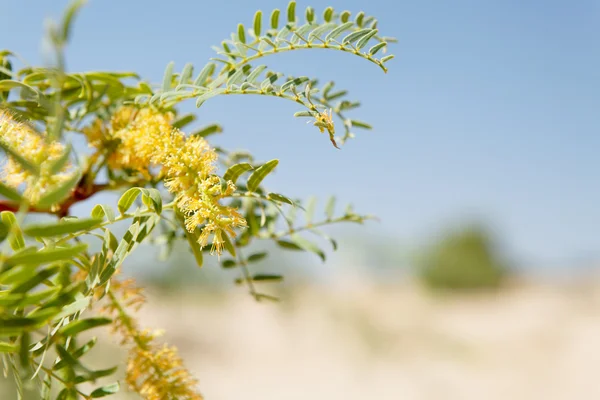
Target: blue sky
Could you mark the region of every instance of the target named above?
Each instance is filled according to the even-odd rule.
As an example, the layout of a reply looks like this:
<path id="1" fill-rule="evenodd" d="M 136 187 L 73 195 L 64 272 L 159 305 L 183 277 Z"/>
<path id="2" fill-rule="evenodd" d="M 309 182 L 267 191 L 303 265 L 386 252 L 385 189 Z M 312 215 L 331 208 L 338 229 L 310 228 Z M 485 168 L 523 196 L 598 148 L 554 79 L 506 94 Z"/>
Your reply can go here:
<path id="1" fill-rule="evenodd" d="M 559 1 L 399 1 L 317 0 L 297 3 L 299 10 L 313 5 L 319 13 L 327 6 L 377 16 L 381 33 L 400 39 L 391 50 L 396 56 L 387 75 L 372 64 L 350 55 L 324 51 L 302 51 L 275 56 L 264 60 L 270 67 L 286 73 L 332 79 L 364 105 L 352 115 L 375 125 L 374 131 L 363 131 L 339 152 L 315 128 L 292 116 L 298 107 L 276 99 L 245 96 L 211 99 L 198 110 L 199 125 L 217 121 L 223 124 L 226 132 L 213 140 L 219 146 L 250 149 L 260 159 L 280 158 L 278 170 L 267 182 L 272 190 L 295 196 L 314 195 L 324 198 L 330 194 L 352 202 L 357 210 L 378 215 L 383 221 L 350 231 L 407 247 L 451 222 L 467 218 L 480 218 L 491 223 L 513 256 L 524 266 L 560 267 L 600 253 L 600 121 L 600 0 Z M 160 81 L 167 62 L 174 61 L 179 69 L 188 61 L 200 68 L 213 54 L 210 46 L 228 37 L 240 21 L 249 25 L 256 9 L 286 8 L 287 2 L 270 0 L 204 2 L 200 1 L 91 1 L 78 18 L 67 54 L 68 70 L 134 70 L 153 82 Z M 59 16 L 66 1 L 2 0 L 1 47 L 16 51 L 33 64 L 42 62 L 40 42 L 45 16 Z"/>

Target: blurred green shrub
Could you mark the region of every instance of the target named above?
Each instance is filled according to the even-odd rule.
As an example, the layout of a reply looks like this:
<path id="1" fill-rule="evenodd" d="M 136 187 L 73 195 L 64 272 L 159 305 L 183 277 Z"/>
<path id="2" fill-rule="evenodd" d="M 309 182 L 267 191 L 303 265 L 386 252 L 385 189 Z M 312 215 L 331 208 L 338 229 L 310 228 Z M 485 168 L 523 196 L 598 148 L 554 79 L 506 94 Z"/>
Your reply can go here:
<path id="1" fill-rule="evenodd" d="M 460 290 L 496 288 L 502 283 L 508 272 L 508 266 L 502 259 L 494 244 L 494 240 L 489 232 L 480 226 L 472 225 L 466 228 L 451 230 L 425 249 L 417 263 L 418 276 L 426 286 L 435 289 L 443 289 Z"/>

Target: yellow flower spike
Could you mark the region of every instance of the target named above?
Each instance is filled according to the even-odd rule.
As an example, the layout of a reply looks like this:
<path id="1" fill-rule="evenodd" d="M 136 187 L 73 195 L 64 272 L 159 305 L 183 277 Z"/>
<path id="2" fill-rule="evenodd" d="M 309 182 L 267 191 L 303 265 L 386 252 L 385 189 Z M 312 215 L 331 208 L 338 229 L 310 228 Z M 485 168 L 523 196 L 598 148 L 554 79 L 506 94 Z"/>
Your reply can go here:
<path id="1" fill-rule="evenodd" d="M 95 141 L 93 146 L 100 146 L 118 138 L 119 144 L 109 158 L 109 166 L 136 170 L 146 176 L 150 174 L 149 165 L 162 166 L 160 174 L 164 179 L 165 189 L 174 194 L 177 207 L 184 216 L 185 228 L 191 233 L 198 227 L 204 225 L 198 242 L 202 248 L 207 245 L 209 237 L 213 233 L 212 253 L 221 254 L 224 243 L 222 234 L 227 234 L 231 237 L 236 237 L 235 228 L 246 226 L 246 221 L 235 209 L 218 203 L 221 199 L 234 193 L 237 187 L 230 180 L 223 188 L 220 178 L 215 175 L 217 154 L 203 137 L 195 136 L 185 138 L 184 134 L 170 125 L 173 115 L 163 114 L 152 108 L 137 109 L 132 107 L 123 107 L 114 114 L 109 125 L 102 130 L 101 125 L 93 124 L 86 133 L 91 140 L 104 134 L 104 141 Z"/>

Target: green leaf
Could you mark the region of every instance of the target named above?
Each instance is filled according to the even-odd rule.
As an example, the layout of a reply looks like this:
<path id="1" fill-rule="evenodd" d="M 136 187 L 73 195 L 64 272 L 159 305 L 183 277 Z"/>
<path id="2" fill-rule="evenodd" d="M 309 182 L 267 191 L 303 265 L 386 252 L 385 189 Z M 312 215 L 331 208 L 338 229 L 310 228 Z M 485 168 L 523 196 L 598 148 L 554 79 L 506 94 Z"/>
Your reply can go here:
<path id="1" fill-rule="evenodd" d="M 293 0 L 289 2 L 287 9 L 287 19 L 289 23 L 294 23 L 296 20 L 295 12 L 296 2 Z"/>
<path id="2" fill-rule="evenodd" d="M 277 193 L 269 193 L 267 197 L 272 200 L 283 202 L 290 205 L 295 206 L 295 204 L 292 200 L 285 196 Z"/>
<path id="3" fill-rule="evenodd" d="M 181 117 L 176 120 L 171 124 L 174 128 L 181 129 L 190 123 L 196 120 L 196 115 L 194 114 L 188 114 L 186 115 Z"/>
<path id="4" fill-rule="evenodd" d="M 243 80 L 244 70 L 243 68 L 239 68 L 239 69 L 231 71 L 226 85 L 227 87 L 231 87 L 233 85 L 238 84 Z"/>
<path id="5" fill-rule="evenodd" d="M 294 117 L 314 117 L 315 115 L 310 111 L 299 111 L 293 114 Z"/>
<path id="6" fill-rule="evenodd" d="M 0 353 L 14 353 L 18 351 L 19 349 L 19 347 L 18 346 L 14 344 L 1 341 L 0 342 Z"/>
<path id="7" fill-rule="evenodd" d="M 294 250 L 299 251 L 303 250 L 301 247 L 294 243 L 289 241 L 283 240 L 277 240 L 276 242 L 278 246 L 279 246 L 287 250 Z"/>
<path id="8" fill-rule="evenodd" d="M 210 124 L 191 134 L 191 136 L 195 136 L 206 137 L 212 134 L 219 133 L 221 133 L 223 130 L 221 126 L 217 124 Z"/>
<path id="9" fill-rule="evenodd" d="M 115 221 L 115 217 L 114 210 L 109 205 L 103 204 L 98 204 L 93 207 L 91 214 L 91 217 L 95 219 L 102 219 L 105 217 L 111 223 Z"/>
<path id="10" fill-rule="evenodd" d="M 255 170 L 251 175 L 248 180 L 247 186 L 249 191 L 254 192 L 258 188 L 260 184 L 263 180 L 278 164 L 280 160 L 274 159 L 264 164 Z"/>
<path id="11" fill-rule="evenodd" d="M 9 227 L 0 220 L 0 243 L 2 243 L 7 237 L 9 233 Z"/>
<path id="12" fill-rule="evenodd" d="M 369 124 L 361 121 L 355 120 L 350 120 L 351 123 L 353 127 L 356 127 L 371 130 L 372 128 L 373 127 Z"/>
<path id="13" fill-rule="evenodd" d="M 32 277 L 11 290 L 11 293 L 23 293 L 27 292 L 35 287 L 47 279 L 59 272 L 61 268 L 58 266 L 53 266 L 46 268 L 39 271 Z"/>
<path id="14" fill-rule="evenodd" d="M 207 80 L 208 77 L 211 76 L 215 69 L 215 64 L 213 63 L 208 63 L 201 71 L 198 76 L 194 82 L 194 85 L 199 86 L 204 86 L 204 84 Z"/>
<path id="15" fill-rule="evenodd" d="M 34 237 L 50 237 L 90 230 L 95 227 L 96 227 L 102 223 L 102 219 L 89 218 L 84 218 L 80 219 L 73 219 L 61 220 L 55 223 L 34 224 L 24 227 L 23 231 L 26 235 Z"/>
<path id="16" fill-rule="evenodd" d="M 334 12 L 334 10 L 332 7 L 328 7 L 324 10 L 323 17 L 326 23 L 327 22 L 331 22 L 332 17 Z"/>
<path id="17" fill-rule="evenodd" d="M 340 91 L 332 93 L 327 93 L 327 95 L 325 95 L 326 100 L 331 101 L 344 96 L 347 95 L 348 92 L 345 90 L 341 90 L 343 91 Z"/>
<path id="18" fill-rule="evenodd" d="M 185 226 L 185 220 L 183 215 L 179 212 L 177 212 L 176 217 L 180 224 L 183 228 L 187 241 L 194 256 L 196 263 L 198 267 L 202 267 L 203 263 L 203 257 L 202 250 L 198 241 L 199 238 L 198 229 L 194 229 L 194 232 L 189 232 Z"/>
<path id="19" fill-rule="evenodd" d="M 359 49 L 361 49 L 366 46 L 369 40 L 378 33 L 378 30 L 376 29 L 372 29 L 371 32 L 370 32 L 364 36 L 357 42 L 356 47 Z"/>
<path id="20" fill-rule="evenodd" d="M 226 259 L 222 261 L 221 264 L 223 268 L 232 268 L 237 266 L 237 262 L 235 260 L 231 259 Z"/>
<path id="21" fill-rule="evenodd" d="M 184 228 L 186 238 L 194 256 L 196 263 L 198 267 L 202 267 L 203 263 L 203 257 L 202 250 L 198 241 L 198 236 L 196 232 L 193 233 Z"/>
<path id="22" fill-rule="evenodd" d="M 279 19 L 280 11 L 279 9 L 274 9 L 271 14 L 270 18 L 271 26 L 272 29 L 277 29 L 278 27 L 278 23 Z"/>
<path id="23" fill-rule="evenodd" d="M 154 188 L 149 188 L 142 191 L 142 200 L 145 205 L 150 209 L 154 210 L 159 216 L 162 211 L 162 198 L 159 191 Z"/>
<path id="24" fill-rule="evenodd" d="M 162 91 L 165 92 L 169 91 L 171 87 L 173 74 L 174 64 L 172 60 L 167 66 L 164 73 L 163 77 L 162 86 Z"/>
<path id="25" fill-rule="evenodd" d="M 98 338 L 94 337 L 86 343 L 85 344 L 74 351 L 71 352 L 71 355 L 75 358 L 79 359 L 80 358 L 87 353 L 94 347 L 97 342 L 97 339 Z M 54 365 L 54 370 L 59 370 L 63 368 L 67 365 L 64 361 L 60 361 Z"/>
<path id="26" fill-rule="evenodd" d="M 381 58 L 381 62 L 384 63 L 394 58 L 396 56 L 392 55 L 389 55 Z"/>
<path id="27" fill-rule="evenodd" d="M 326 35 L 325 40 L 327 42 L 333 40 L 334 40 L 344 32 L 354 26 L 354 22 L 346 22 L 339 26 L 334 29 Z"/>
<path id="28" fill-rule="evenodd" d="M 252 165 L 248 163 L 241 163 L 230 166 L 227 170 L 223 177 L 226 182 L 230 180 L 235 184 L 240 176 L 244 173 L 253 169 Z"/>
<path id="29" fill-rule="evenodd" d="M 63 388 L 59 393 L 56 398 L 56 400 L 75 400 L 79 399 L 79 397 L 76 389 L 74 388 Z"/>
<path id="30" fill-rule="evenodd" d="M 84 375 L 77 376 L 74 381 L 77 384 L 89 381 L 93 381 L 94 382 L 100 378 L 109 376 L 113 375 L 118 369 L 118 367 L 114 367 L 109 369 L 90 371 L 86 371 Z"/>
<path id="31" fill-rule="evenodd" d="M 47 208 L 55 204 L 58 204 L 65 198 L 69 195 L 79 182 L 81 178 L 81 171 L 78 171 L 72 175 L 72 177 L 65 181 L 60 185 L 53 190 L 41 197 L 37 204 L 38 207 L 43 208 Z"/>
<path id="32" fill-rule="evenodd" d="M 308 40 L 312 42 L 314 38 L 320 38 L 322 34 L 336 26 L 334 23 L 328 23 L 318 26 L 313 30 L 312 30 L 308 36 Z"/>
<path id="33" fill-rule="evenodd" d="M 241 43 L 246 43 L 245 29 L 244 25 L 240 23 L 239 25 L 238 23 L 238 38 Z"/>
<path id="34" fill-rule="evenodd" d="M 37 326 L 41 325 L 45 322 L 35 318 L 21 317 L 14 317 L 6 315 L 2 315 L 0 318 L 0 336 L 16 336 L 20 334 L 26 330 L 35 328 Z"/>
<path id="35" fill-rule="evenodd" d="M 290 88 L 292 86 L 297 86 L 305 82 L 309 81 L 309 78 L 305 76 L 301 77 L 300 77 L 292 79 L 286 82 L 281 86 L 280 91 L 283 92 Z"/>
<path id="36" fill-rule="evenodd" d="M 68 41 L 71 29 L 72 23 L 76 14 L 79 10 L 86 2 L 85 0 L 76 0 L 71 3 L 64 14 L 61 32 L 61 40 L 63 44 Z"/>
<path id="37" fill-rule="evenodd" d="M 119 384 L 120 383 L 116 382 L 111 384 L 103 386 L 94 390 L 90 395 L 91 398 L 99 398 L 114 394 L 118 392 L 120 388 Z"/>
<path id="38" fill-rule="evenodd" d="M 61 291 L 62 287 L 60 286 L 56 286 L 43 290 L 37 291 L 33 293 L 12 293 L 0 296 L 0 306 L 20 307 L 24 307 L 41 303 L 43 301 L 48 301 L 56 296 Z M 13 268 L 11 271 L 15 269 Z"/>
<path id="39" fill-rule="evenodd" d="M 259 10 L 255 13 L 253 27 L 255 36 L 258 38 L 261 34 L 261 33 L 262 11 Z"/>
<path id="40" fill-rule="evenodd" d="M 267 257 L 268 253 L 266 252 L 260 252 L 251 255 L 248 257 L 247 262 L 251 263 L 260 261 L 261 260 Z"/>
<path id="41" fill-rule="evenodd" d="M 118 202 L 118 209 L 122 215 L 126 213 L 131 207 L 135 201 L 137 199 L 144 189 L 136 187 L 134 187 L 127 190 L 120 198 Z"/>
<path id="42" fill-rule="evenodd" d="M 63 307 L 60 311 L 55 317 L 55 319 L 60 319 L 71 315 L 83 310 L 88 307 L 91 301 L 91 297 L 84 297 L 77 300 Z"/>
<path id="43" fill-rule="evenodd" d="M 211 98 L 221 94 L 227 91 L 229 89 L 225 88 L 216 88 L 207 91 L 201 95 L 196 98 L 196 107 L 198 108 L 207 100 Z"/>
<path id="44" fill-rule="evenodd" d="M 261 282 L 270 282 L 281 281 L 283 280 L 283 276 L 279 275 L 269 274 L 257 274 L 252 276 L 252 280 L 254 281 Z"/>
<path id="45" fill-rule="evenodd" d="M 378 51 L 385 47 L 388 44 L 385 42 L 381 42 L 376 44 L 369 49 L 369 53 L 371 56 L 375 55 Z"/>
<path id="46" fill-rule="evenodd" d="M 356 16 L 355 21 L 358 26 L 361 27 L 363 26 L 363 22 L 365 15 L 363 11 L 360 11 Z"/>
<path id="47" fill-rule="evenodd" d="M 21 335 L 19 346 L 19 359 L 21 366 L 22 370 L 28 375 L 31 367 L 29 360 L 29 349 L 31 342 L 31 334 L 28 332 L 26 332 Z"/>
<path id="48" fill-rule="evenodd" d="M 326 202 L 325 212 L 328 220 L 330 220 L 332 219 L 334 214 L 335 202 L 336 200 L 334 196 L 331 196 L 328 200 L 327 204 Z"/>
<path id="49" fill-rule="evenodd" d="M 48 106 L 49 104 L 47 99 L 43 94 L 33 87 L 16 80 L 0 80 L 0 91 L 6 91 L 10 90 L 14 88 L 21 88 L 21 96 L 30 96 L 41 106 Z"/>
<path id="50" fill-rule="evenodd" d="M 117 206 L 121 215 L 125 214 L 131 207 L 140 194 L 142 195 L 142 201 L 149 209 L 153 210 L 159 215 L 162 211 L 162 199 L 158 190 L 153 188 L 148 189 L 135 187 L 129 189 L 122 195 L 117 204 Z"/>
<path id="51" fill-rule="evenodd" d="M 367 29 L 362 29 L 358 31 L 351 33 L 345 37 L 342 41 L 343 44 L 351 43 L 358 40 L 366 35 L 367 35 L 373 31 L 372 29 L 366 28 Z"/>
<path id="52" fill-rule="evenodd" d="M 291 241 L 303 250 L 311 252 L 319 256 L 322 259 L 323 263 L 326 259 L 325 253 L 316 245 L 312 242 L 296 234 L 291 236 Z"/>
<path id="53" fill-rule="evenodd" d="M 260 39 L 267 43 L 275 49 L 278 47 L 270 38 L 266 37 L 263 37 Z"/>
<path id="54" fill-rule="evenodd" d="M 61 345 L 57 343 L 55 346 L 57 352 L 59 356 L 70 368 L 74 369 L 78 369 L 82 370 L 86 372 L 91 372 L 86 368 L 74 357 Z"/>
<path id="55" fill-rule="evenodd" d="M 348 22 L 351 14 L 349 11 L 345 10 L 340 15 L 340 20 L 343 24 L 344 23 Z"/>
<path id="56" fill-rule="evenodd" d="M 232 242 L 228 234 L 224 232 L 223 231 L 222 239 L 223 237 L 225 249 L 234 257 L 236 257 L 236 252 L 235 247 Z"/>
<path id="57" fill-rule="evenodd" d="M 76 245 L 68 247 L 64 247 L 46 248 L 36 252 L 24 251 L 14 254 L 5 260 L 5 265 L 34 264 L 41 264 L 64 260 L 69 260 L 77 255 L 87 249 L 88 245 L 85 243 L 80 243 Z"/>
<path id="58" fill-rule="evenodd" d="M 0 183 L 0 195 L 10 200 L 12 200 L 16 202 L 20 202 L 22 198 L 18 191 L 17 191 L 12 188 L 7 186 L 1 182 Z"/>
<path id="59" fill-rule="evenodd" d="M 307 22 L 311 24 L 313 23 L 315 19 L 315 13 L 313 8 L 309 6 L 309 7 L 306 8 L 305 17 Z"/>
<path id="60" fill-rule="evenodd" d="M 246 79 L 246 82 L 253 83 L 254 83 L 263 70 L 267 68 L 267 66 L 265 65 L 260 65 L 257 67 L 250 73 Z"/>
<path id="61" fill-rule="evenodd" d="M 193 65 L 190 63 L 186 63 L 184 67 L 180 76 L 179 83 L 180 84 L 187 84 L 190 79 L 193 73 Z"/>
<path id="62" fill-rule="evenodd" d="M 62 327 L 58 331 L 58 333 L 64 336 L 74 336 L 86 330 L 92 329 L 97 327 L 106 325 L 111 323 L 113 321 L 111 319 L 102 317 L 95 318 L 81 319 L 73 321 L 67 325 Z"/>
<path id="63" fill-rule="evenodd" d="M 9 241 L 11 248 L 15 251 L 22 250 L 25 246 L 25 242 L 20 227 L 19 227 L 15 216 L 13 212 L 7 211 L 2 211 L 0 214 L 1 221 L 7 228 L 9 232 L 10 236 Z"/>

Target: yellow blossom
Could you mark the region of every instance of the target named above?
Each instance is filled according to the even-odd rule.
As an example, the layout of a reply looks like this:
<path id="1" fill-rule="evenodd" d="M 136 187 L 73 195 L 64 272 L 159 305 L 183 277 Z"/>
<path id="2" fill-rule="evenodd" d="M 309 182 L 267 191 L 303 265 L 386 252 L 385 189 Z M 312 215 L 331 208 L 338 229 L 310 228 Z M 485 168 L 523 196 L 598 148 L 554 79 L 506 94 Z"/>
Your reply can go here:
<path id="1" fill-rule="evenodd" d="M 322 134 L 326 130 L 328 131 L 330 140 L 335 147 L 339 149 L 336 142 L 334 137 L 335 133 L 335 129 L 334 124 L 332 117 L 332 110 L 330 109 L 328 115 L 327 110 L 318 113 L 313 124 L 318 127 Z"/>
<path id="2" fill-rule="evenodd" d="M 31 204 L 36 204 L 40 197 L 58 186 L 73 175 L 69 170 L 71 166 L 68 162 L 63 165 L 59 171 L 52 171 L 53 164 L 64 155 L 65 146 L 57 141 L 49 141 L 46 136 L 35 131 L 33 127 L 27 123 L 19 121 L 8 110 L 0 109 L 0 140 L 3 146 L 7 147 L 33 165 L 40 167 L 38 174 L 25 168 L 10 155 L 4 163 L 0 177 L 3 183 L 14 188 L 24 187 L 23 195 Z"/>
<path id="3" fill-rule="evenodd" d="M 117 141 L 116 148 L 112 149 L 108 161 L 109 167 L 134 170 L 148 176 L 152 165 L 160 168 L 160 176 L 164 178 L 164 184 L 168 191 L 175 195 L 176 205 L 185 217 L 185 228 L 191 232 L 203 225 L 198 243 L 203 247 L 207 245 L 209 237 L 213 234 L 212 253 L 221 254 L 225 241 L 224 234 L 232 238 L 236 236 L 235 228 L 246 227 L 246 221 L 234 208 L 220 204 L 221 199 L 234 193 L 236 188 L 232 182 L 223 182 L 215 175 L 217 154 L 204 138 L 196 136 L 186 138 L 184 134 L 171 126 L 172 115 L 162 113 L 152 108 L 136 109 L 132 107 L 122 107 L 113 115 L 109 126 L 96 122 L 85 130 L 91 145 L 100 149 L 108 146 L 112 142 Z"/>
<path id="4" fill-rule="evenodd" d="M 185 216 L 185 224 L 188 231 L 193 232 L 197 226 L 204 224 L 198 241 L 201 247 L 207 246 L 209 236 L 213 234 L 213 245 L 210 253 L 221 254 L 225 242 L 223 235 L 236 236 L 234 228 L 246 226 L 246 222 L 239 212 L 233 208 L 219 204 L 221 199 L 234 193 L 236 187 L 230 180 L 223 185 L 220 178 L 213 174 L 215 169 L 214 164 L 217 158 L 216 152 L 208 146 L 207 142 L 202 137 L 189 137 L 178 151 L 169 155 L 164 162 L 165 186 L 168 190 L 176 195 L 177 206 Z"/>

